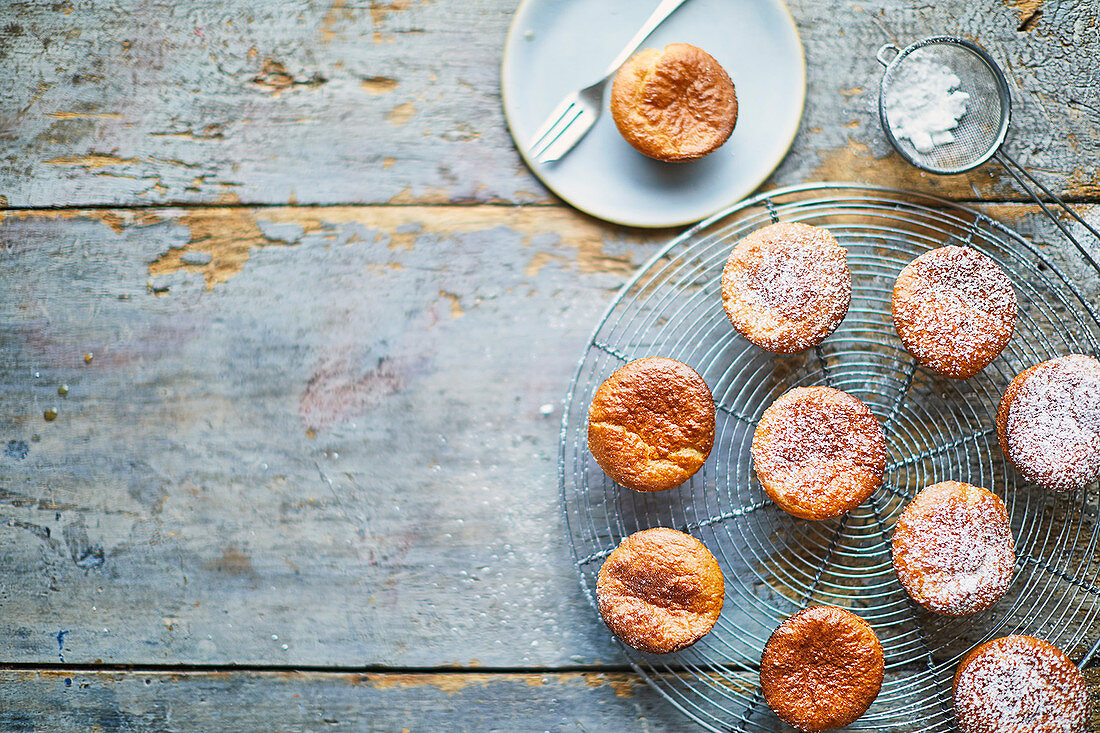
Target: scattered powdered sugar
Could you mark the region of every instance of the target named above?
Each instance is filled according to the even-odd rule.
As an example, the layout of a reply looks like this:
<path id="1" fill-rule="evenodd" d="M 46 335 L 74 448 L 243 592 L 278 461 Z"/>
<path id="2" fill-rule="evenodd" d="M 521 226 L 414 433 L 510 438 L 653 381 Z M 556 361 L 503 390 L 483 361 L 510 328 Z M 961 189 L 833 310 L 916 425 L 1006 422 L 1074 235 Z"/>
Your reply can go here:
<path id="1" fill-rule="evenodd" d="M 797 321 L 820 315 L 819 309 L 809 307 L 820 303 L 841 304 L 850 298 L 850 280 L 847 275 L 843 256 L 837 257 L 835 252 L 822 249 L 820 245 L 801 243 L 786 247 L 773 247 L 762 250 L 762 258 L 752 277 L 751 287 L 763 305 L 777 311 L 788 320 Z"/>
<path id="2" fill-rule="evenodd" d="M 1012 462 L 1026 479 L 1054 490 L 1069 490 L 1083 488 L 1100 477 L 1100 361 L 1081 355 L 1068 355 L 1044 363 L 1027 377 L 1010 403 L 1006 426 L 1007 442 Z"/>
<path id="3" fill-rule="evenodd" d="M 951 132 L 966 113 L 968 94 L 957 90 L 961 81 L 950 68 L 926 58 L 913 56 L 907 59 L 898 67 L 886 92 L 885 101 L 889 125 L 896 138 L 908 138 L 919 152 L 929 153 L 937 146 L 952 142 L 956 139 Z"/>
<path id="4" fill-rule="evenodd" d="M 1025 636 L 1010 636 L 990 642 L 965 663 L 955 690 L 956 715 L 963 733 L 1083 733 L 1088 719 L 1088 699 L 1083 677 L 1069 659 L 1051 645 Z"/>
<path id="5" fill-rule="evenodd" d="M 737 330 L 760 347 L 783 353 L 793 353 L 819 343 L 837 327 L 846 315 L 851 298 L 851 279 L 847 264 L 847 254 L 828 230 L 800 223 L 780 222 L 757 229 L 741 240 L 734 248 L 723 271 L 722 294 L 724 309 Z"/>
<path id="6" fill-rule="evenodd" d="M 1016 309 L 1015 295 L 1008 277 L 991 258 L 970 247 L 947 245 L 926 253 L 919 258 L 919 276 L 926 286 L 936 289 L 955 302 L 950 305 L 988 314 L 1002 319 L 1014 317 Z"/>
<path id="7" fill-rule="evenodd" d="M 900 582 L 917 602 L 935 612 L 955 616 L 975 613 L 989 607 L 1004 595 L 1013 578 L 1015 558 L 1011 531 L 1003 504 L 996 496 L 984 489 L 956 482 L 945 482 L 925 489 L 906 509 L 899 521 L 893 541 L 894 563 Z"/>

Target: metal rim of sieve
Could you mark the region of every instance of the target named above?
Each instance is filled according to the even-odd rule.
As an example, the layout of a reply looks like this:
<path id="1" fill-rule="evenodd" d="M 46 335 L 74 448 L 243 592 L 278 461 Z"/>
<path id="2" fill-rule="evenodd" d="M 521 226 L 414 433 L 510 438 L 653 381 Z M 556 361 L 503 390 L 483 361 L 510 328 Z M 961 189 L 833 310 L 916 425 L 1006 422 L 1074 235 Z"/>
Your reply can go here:
<path id="1" fill-rule="evenodd" d="M 787 616 L 812 602 L 848 606 L 872 625 L 883 642 L 889 676 L 876 703 L 850 730 L 897 730 L 901 725 L 943 733 L 953 730 L 951 682 L 958 660 L 976 643 L 1015 632 L 1044 637 L 1077 656 L 1094 640 L 1100 601 L 1100 531 L 1094 490 L 1054 495 L 1025 483 L 1005 462 L 992 427 L 1003 387 L 1025 366 L 1072 351 L 1100 355 L 1100 315 L 1064 262 L 985 214 L 936 196 L 867 185 L 822 182 L 778 189 L 747 199 L 682 234 L 652 256 L 614 297 L 586 342 L 564 402 L 559 449 L 559 478 L 565 526 L 582 592 L 598 615 L 594 582 L 603 560 L 631 531 L 663 525 L 692 533 L 714 553 L 726 577 L 726 606 L 713 631 L 697 644 L 673 655 L 653 656 L 619 645 L 633 670 L 674 707 L 709 731 L 775 731 L 781 726 L 762 697 L 757 680 L 759 654 L 771 631 Z M 760 412 L 786 388 L 827 383 L 863 398 L 881 420 L 891 450 L 885 486 L 847 518 L 812 524 L 790 518 L 763 497 L 746 457 L 747 443 Z M 700 371 L 713 391 L 718 409 L 714 450 L 702 470 L 680 488 L 642 495 L 614 484 L 593 462 L 586 443 L 586 408 L 600 382 L 628 361 L 655 354 L 680 359 Z M 933 618 L 914 607 L 895 579 L 889 555 L 889 534 L 903 504 L 920 488 L 947 478 L 982 485 L 1003 497 L 1012 519 L 1018 560 L 1012 593 L 988 611 L 967 619 Z M 723 265 L 734 243 L 754 229 L 777 220 L 827 226 L 849 252 L 854 298 L 845 321 L 821 346 L 798 355 L 769 356 L 737 335 L 721 309 L 720 282 Z M 1016 332 L 1001 356 L 969 381 L 938 380 L 916 364 L 897 339 L 889 313 L 893 278 L 919 253 L 946 243 L 972 246 L 994 259 L 1014 280 L 1020 305 Z"/>
<path id="2" fill-rule="evenodd" d="M 941 175 L 959 174 L 977 168 L 995 155 L 1005 141 L 1011 118 L 1011 95 L 1006 77 L 996 62 L 982 47 L 968 40 L 950 36 L 934 36 L 914 43 L 902 49 L 893 44 L 887 44 L 881 47 L 876 54 L 876 58 L 885 68 L 880 84 L 879 107 L 880 124 L 891 146 L 907 161 L 919 169 Z M 978 157 L 964 165 L 945 167 L 929 165 L 926 161 L 915 159 L 900 143 L 894 134 L 886 113 L 885 92 L 900 66 L 913 52 L 934 45 L 952 45 L 964 49 L 982 61 L 995 85 L 1001 106 L 1001 120 L 996 136 L 986 151 Z M 892 59 L 888 59 L 885 54 L 890 51 L 896 52 Z"/>

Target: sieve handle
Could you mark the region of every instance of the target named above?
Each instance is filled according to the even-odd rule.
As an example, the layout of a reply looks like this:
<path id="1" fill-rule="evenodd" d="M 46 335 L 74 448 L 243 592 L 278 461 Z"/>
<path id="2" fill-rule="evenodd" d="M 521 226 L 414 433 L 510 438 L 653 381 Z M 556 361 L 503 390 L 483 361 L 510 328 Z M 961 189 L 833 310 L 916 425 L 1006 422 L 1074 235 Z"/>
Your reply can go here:
<path id="1" fill-rule="evenodd" d="M 887 67 L 901 53 L 901 49 L 896 44 L 888 43 L 879 48 L 876 54 L 876 58 L 882 66 Z M 885 54 L 892 51 L 892 56 L 887 58 Z"/>
<path id="2" fill-rule="evenodd" d="M 1100 244 L 1100 231 L 1086 221 L 1004 151 L 1000 150 L 993 156 L 1001 165 L 1032 198 L 1067 239 L 1071 241 L 1086 259 L 1096 270 L 1100 272 L 1100 265 L 1087 248 L 1082 245 L 1070 232 L 1068 228 L 1059 220 L 1036 192 L 1025 182 L 1024 177 L 1051 199 L 1075 220 L 1087 229 L 1096 239 Z"/>

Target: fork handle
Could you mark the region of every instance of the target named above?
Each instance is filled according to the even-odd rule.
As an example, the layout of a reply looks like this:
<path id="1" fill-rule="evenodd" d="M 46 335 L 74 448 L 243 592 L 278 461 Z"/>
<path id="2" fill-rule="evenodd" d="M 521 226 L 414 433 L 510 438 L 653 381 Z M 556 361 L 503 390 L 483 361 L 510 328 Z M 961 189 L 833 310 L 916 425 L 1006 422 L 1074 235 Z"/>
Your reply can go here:
<path id="1" fill-rule="evenodd" d="M 687 0 L 663 0 L 627 45 L 614 60 L 605 72 L 604 78 L 608 77 L 619 69 L 633 54 L 637 49 L 655 29 L 662 22 L 675 10 Z"/>

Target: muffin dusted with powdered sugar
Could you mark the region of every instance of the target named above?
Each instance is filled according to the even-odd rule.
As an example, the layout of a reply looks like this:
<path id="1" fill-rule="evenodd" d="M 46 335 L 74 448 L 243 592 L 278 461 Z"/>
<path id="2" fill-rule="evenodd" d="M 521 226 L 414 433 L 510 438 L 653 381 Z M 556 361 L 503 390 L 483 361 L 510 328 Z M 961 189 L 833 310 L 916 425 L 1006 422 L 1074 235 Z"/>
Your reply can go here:
<path id="1" fill-rule="evenodd" d="M 898 520 L 892 540 L 892 560 L 900 582 L 915 601 L 932 612 L 950 616 L 968 615 L 987 609 L 1003 596 L 1012 582 L 1015 563 L 1014 545 L 1005 504 L 995 494 L 983 488 L 956 481 L 946 481 L 927 487 L 907 506 Z"/>
<path id="2" fill-rule="evenodd" d="M 949 245 L 924 253 L 902 270 L 895 283 L 892 300 L 892 312 L 895 328 L 904 346 L 922 365 L 948 378 L 965 379 L 978 373 L 1002 352 L 1014 330 L 1017 306 L 1015 294 L 1008 277 L 992 259 L 972 248 Z"/>
<path id="3" fill-rule="evenodd" d="M 751 342 L 768 351 L 786 354 L 796 353 L 818 345 L 838 327 L 847 313 L 851 298 L 851 278 L 847 263 L 847 252 L 827 229 L 800 223 L 780 222 L 754 231 L 738 242 L 729 256 L 722 275 L 722 297 L 724 310 L 735 329 Z"/>
<path id="4" fill-rule="evenodd" d="M 886 455 L 885 438 L 877 419 L 861 400 L 843 391 L 821 386 L 791 389 L 765 410 L 754 432 L 751 449 L 754 470 L 767 495 L 783 510 L 801 519 L 820 520 L 839 517 L 863 503 L 882 483 Z"/>
<path id="5" fill-rule="evenodd" d="M 973 650 L 960 664 L 954 680 L 955 715 L 961 733 L 1083 733 L 1087 728 L 1089 717 L 1089 702 L 1084 677 L 1071 660 L 1055 646 L 1034 637 L 1015 635 L 989 641 Z"/>
<path id="6" fill-rule="evenodd" d="M 1081 490 L 1100 478 L 1100 360 L 1084 355 L 1072 354 L 1043 362 L 1020 373 L 1010 384 L 1001 401 L 997 416 L 997 431 L 1001 447 L 1006 457 L 1027 480 L 1055 491 Z"/>

